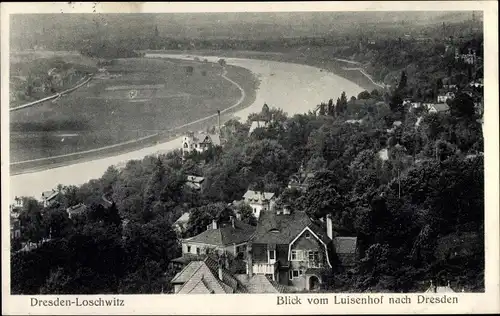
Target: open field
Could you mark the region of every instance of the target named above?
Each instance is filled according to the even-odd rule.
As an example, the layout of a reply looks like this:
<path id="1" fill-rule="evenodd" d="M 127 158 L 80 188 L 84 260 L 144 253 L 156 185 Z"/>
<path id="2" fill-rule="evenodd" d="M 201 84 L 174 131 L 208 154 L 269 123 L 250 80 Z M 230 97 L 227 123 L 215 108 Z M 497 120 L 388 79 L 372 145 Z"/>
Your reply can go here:
<path id="1" fill-rule="evenodd" d="M 50 101 L 26 110 L 11 113 L 11 162 L 17 162 L 52 157 L 104 147 L 160 133 L 158 137 L 147 140 L 154 143 L 160 139 L 172 137 L 167 130 L 213 114 L 234 104 L 241 98 L 241 92 L 238 87 L 222 77 L 222 67 L 213 63 L 136 58 L 116 60 L 106 66 L 107 72 L 98 76 L 86 86 L 54 102 Z M 245 90 L 249 90 L 248 96 L 251 100 L 254 81 L 250 72 L 243 68 L 228 66 L 226 76 L 239 83 Z M 145 145 L 143 141 L 136 144 L 131 143 L 113 148 L 112 152 L 120 151 Z M 189 128 L 198 128 L 215 123 L 208 120 L 197 126 L 189 126 Z M 48 161 L 36 162 L 37 166 L 54 162 Z M 82 159 L 76 156 L 63 159 L 65 163 L 70 158 Z"/>

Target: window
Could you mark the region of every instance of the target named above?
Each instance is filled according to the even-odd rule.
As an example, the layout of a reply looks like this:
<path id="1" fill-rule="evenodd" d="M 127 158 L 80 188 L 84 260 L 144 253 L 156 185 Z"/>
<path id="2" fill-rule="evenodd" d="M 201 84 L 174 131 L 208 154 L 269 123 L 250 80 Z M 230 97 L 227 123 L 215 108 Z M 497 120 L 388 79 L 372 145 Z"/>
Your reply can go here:
<path id="1" fill-rule="evenodd" d="M 309 266 L 314 267 L 318 267 L 319 265 L 319 252 L 317 251 L 309 251 L 308 257 L 309 261 Z"/>
<path id="2" fill-rule="evenodd" d="M 303 259 L 303 252 L 300 250 L 292 250 L 291 255 L 291 260 L 294 261 L 302 261 Z"/>
<path id="3" fill-rule="evenodd" d="M 257 211 L 257 209 L 255 208 L 253 208 L 253 212 L 256 213 Z"/>
<path id="4" fill-rule="evenodd" d="M 196 254 L 199 255 L 200 255 L 200 248 L 196 248 Z"/>
<path id="5" fill-rule="evenodd" d="M 311 236 L 309 232 L 305 232 L 305 238 L 309 239 Z"/>
<path id="6" fill-rule="evenodd" d="M 275 250 L 270 250 L 269 253 L 269 258 L 270 260 L 274 260 L 276 259 L 275 257 L 276 255 Z"/>
<path id="7" fill-rule="evenodd" d="M 292 270 L 292 278 L 298 278 L 299 276 L 299 270 Z"/>
<path id="8" fill-rule="evenodd" d="M 302 276 L 303 274 L 303 270 L 299 270 L 299 275 Z"/>
<path id="9" fill-rule="evenodd" d="M 188 245 L 187 248 L 187 253 L 191 253 L 191 246 Z"/>

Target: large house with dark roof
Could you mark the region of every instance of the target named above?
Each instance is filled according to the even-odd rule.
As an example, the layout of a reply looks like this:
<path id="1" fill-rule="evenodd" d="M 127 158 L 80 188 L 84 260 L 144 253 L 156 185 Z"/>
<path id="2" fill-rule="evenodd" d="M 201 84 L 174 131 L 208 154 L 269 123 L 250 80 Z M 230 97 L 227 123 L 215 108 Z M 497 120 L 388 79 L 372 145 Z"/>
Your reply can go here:
<path id="1" fill-rule="evenodd" d="M 188 238 L 182 240 L 182 250 L 183 256 L 187 254 L 196 255 L 203 255 L 214 251 L 221 254 L 224 253 L 229 253 L 236 257 L 239 254 L 244 254 L 246 250 L 247 242 L 255 231 L 255 227 L 247 224 L 235 219 L 232 217 L 229 223 L 219 223 L 215 220 L 207 228 L 207 230 L 195 236 Z"/>
<path id="2" fill-rule="evenodd" d="M 247 257 L 247 273 L 250 277 L 254 274 L 265 275 L 274 281 L 287 286 L 291 286 L 298 290 L 317 290 L 322 282 L 322 276 L 324 271 L 332 268 L 332 255 L 334 251 L 333 243 L 334 235 L 331 216 L 327 216 L 325 221 L 314 221 L 303 211 L 278 211 L 265 211 L 261 213 L 255 233 L 250 242 Z"/>

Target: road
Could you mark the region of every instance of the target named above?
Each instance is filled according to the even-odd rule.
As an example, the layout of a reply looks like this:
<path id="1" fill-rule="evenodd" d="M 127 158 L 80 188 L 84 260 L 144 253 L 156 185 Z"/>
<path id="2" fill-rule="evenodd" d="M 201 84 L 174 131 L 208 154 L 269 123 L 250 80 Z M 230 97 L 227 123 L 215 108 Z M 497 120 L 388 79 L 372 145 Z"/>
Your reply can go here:
<path id="1" fill-rule="evenodd" d="M 245 121 L 249 113 L 260 111 L 264 102 L 268 105 L 281 108 L 290 115 L 314 110 L 318 104 L 331 98 L 337 98 L 344 90 L 348 96 L 359 94 L 363 89 L 355 84 L 330 72 L 321 72 L 319 68 L 303 65 L 271 61 L 236 58 L 225 58 L 227 64 L 246 68 L 253 72 L 260 80 L 259 88 L 256 92 L 255 102 L 250 106 L 235 113 L 235 116 Z M 59 184 L 68 185 L 80 185 L 101 176 L 110 165 L 124 165 L 128 160 L 141 159 L 146 156 L 170 151 L 179 148 L 182 142 L 180 137 L 176 139 L 123 154 L 41 171 L 10 176 L 10 185 L 7 195 L 12 199 L 16 196 L 30 196 L 39 197 L 42 191 L 50 190 Z M 147 57 L 157 57 L 190 59 L 182 55 L 146 54 Z M 214 56 L 202 56 L 210 61 L 217 61 L 220 57 Z M 243 100 L 244 94 L 239 101 Z"/>

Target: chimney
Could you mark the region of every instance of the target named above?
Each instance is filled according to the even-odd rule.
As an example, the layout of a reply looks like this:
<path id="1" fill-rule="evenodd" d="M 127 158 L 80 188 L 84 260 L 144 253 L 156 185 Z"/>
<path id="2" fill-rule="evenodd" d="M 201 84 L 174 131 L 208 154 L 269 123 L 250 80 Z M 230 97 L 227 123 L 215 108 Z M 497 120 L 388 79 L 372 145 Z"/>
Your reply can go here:
<path id="1" fill-rule="evenodd" d="M 247 246 L 247 273 L 250 279 L 253 275 L 253 267 L 252 248 L 252 244 L 250 241 Z"/>
<path id="2" fill-rule="evenodd" d="M 214 218 L 212 221 L 212 229 L 217 229 L 218 227 L 217 226 L 217 222 Z"/>
<path id="3" fill-rule="evenodd" d="M 326 231 L 327 235 L 331 241 L 333 238 L 333 226 L 332 221 L 331 214 L 327 214 L 326 219 Z"/>
<path id="4" fill-rule="evenodd" d="M 223 263 L 219 262 L 218 269 L 218 275 L 220 280 L 223 281 L 223 273 L 222 264 Z"/>
<path id="5" fill-rule="evenodd" d="M 230 215 L 232 216 L 229 216 L 229 218 L 231 221 L 231 226 L 233 226 L 233 228 L 237 228 L 234 226 L 234 216 Z"/>
<path id="6" fill-rule="evenodd" d="M 218 119 L 217 123 L 218 125 L 217 124 L 218 128 L 218 133 L 220 134 L 221 127 L 220 114 L 220 110 L 217 110 Z"/>

